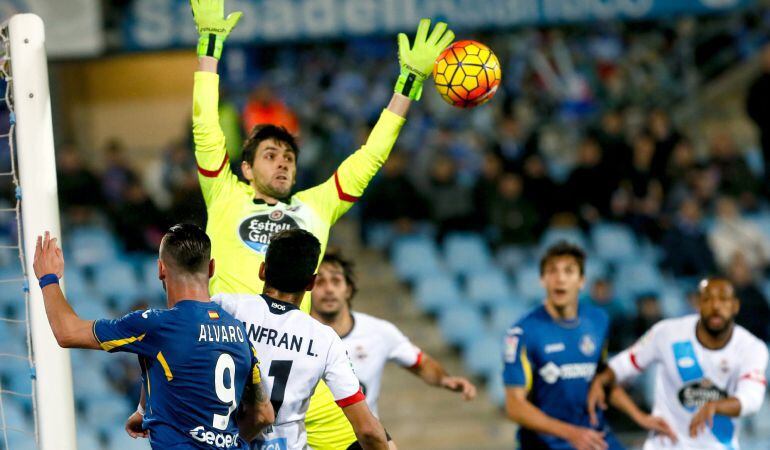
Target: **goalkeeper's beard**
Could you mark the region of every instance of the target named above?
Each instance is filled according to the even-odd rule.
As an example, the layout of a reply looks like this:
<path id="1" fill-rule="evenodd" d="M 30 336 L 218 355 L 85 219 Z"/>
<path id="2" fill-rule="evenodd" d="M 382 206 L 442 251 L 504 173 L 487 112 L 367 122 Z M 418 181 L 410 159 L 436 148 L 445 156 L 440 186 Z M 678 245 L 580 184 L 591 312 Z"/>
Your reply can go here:
<path id="1" fill-rule="evenodd" d="M 276 188 L 268 184 L 263 183 L 256 179 L 253 179 L 252 185 L 256 192 L 269 197 L 277 199 L 283 199 L 288 197 L 291 191 L 291 187 L 286 188 L 284 189 L 280 188 Z"/>

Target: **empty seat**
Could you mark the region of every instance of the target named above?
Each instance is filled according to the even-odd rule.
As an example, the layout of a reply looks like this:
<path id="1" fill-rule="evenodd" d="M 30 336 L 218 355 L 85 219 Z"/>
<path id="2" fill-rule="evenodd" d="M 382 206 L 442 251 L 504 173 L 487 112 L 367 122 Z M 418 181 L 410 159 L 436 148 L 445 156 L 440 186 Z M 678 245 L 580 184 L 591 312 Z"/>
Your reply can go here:
<path id="1" fill-rule="evenodd" d="M 451 277 L 447 275 L 439 275 L 417 280 L 415 287 L 415 296 L 417 305 L 423 312 L 430 313 L 435 313 L 440 309 L 448 305 L 452 305 L 461 303 L 461 291 L 457 282 Z"/>
<path id="2" fill-rule="evenodd" d="M 603 223 L 594 226 L 591 231 L 592 244 L 596 255 L 602 259 L 611 263 L 616 263 L 624 261 L 632 261 L 638 257 L 638 248 L 635 236 L 629 227 L 617 224 Z"/>
<path id="3" fill-rule="evenodd" d="M 69 240 L 69 245 L 65 250 L 68 254 L 69 258 L 78 266 L 95 266 L 101 263 L 115 259 L 118 250 L 118 246 L 114 237 L 108 230 L 98 227 L 81 227 L 72 231 Z"/>
<path id="4" fill-rule="evenodd" d="M 616 291 L 620 297 L 633 298 L 644 293 L 652 293 L 659 294 L 665 281 L 659 269 L 654 265 L 646 261 L 639 261 L 620 264 L 617 269 L 614 279 Z"/>
<path id="5" fill-rule="evenodd" d="M 502 369 L 503 365 L 502 360 L 502 338 L 488 334 L 484 334 L 479 336 L 468 344 L 463 352 L 463 360 L 466 370 L 470 373 L 477 376 L 488 376 L 493 373 L 502 374 Z"/>
<path id="6" fill-rule="evenodd" d="M 448 306 L 440 310 L 438 325 L 443 337 L 449 343 L 453 345 L 463 347 L 484 333 L 485 326 L 481 313 L 475 308 L 469 305 L 460 305 Z"/>
<path id="7" fill-rule="evenodd" d="M 441 272 L 441 268 L 438 251 L 434 242 L 427 238 L 419 237 L 407 237 L 398 239 L 394 244 L 392 260 L 396 273 L 401 280 L 408 281 L 412 281 L 418 278 L 436 275 Z"/>
<path id="8" fill-rule="evenodd" d="M 484 240 L 480 235 L 472 233 L 455 233 L 448 235 L 444 243 L 444 249 L 446 266 L 454 273 L 460 275 L 465 275 L 483 272 L 489 269 L 492 264 L 492 255 Z"/>
<path id="9" fill-rule="evenodd" d="M 588 249 L 588 242 L 583 233 L 578 227 L 557 227 L 555 228 L 549 228 L 543 235 L 540 241 L 538 252 L 541 256 L 551 246 L 560 241 L 566 241 L 570 243 L 575 244 L 587 251 Z"/>
<path id="10" fill-rule="evenodd" d="M 132 265 L 121 261 L 111 261 L 113 262 L 100 264 L 94 267 L 94 282 L 97 293 L 107 298 L 122 301 L 128 299 L 133 299 L 142 294 L 139 281 Z"/>
<path id="11" fill-rule="evenodd" d="M 541 284 L 539 267 L 531 266 L 524 267 L 516 273 L 517 283 L 517 291 L 523 302 L 528 303 L 538 301 L 543 299 L 545 292 Z"/>
<path id="12" fill-rule="evenodd" d="M 482 273 L 469 274 L 466 283 L 466 297 L 476 305 L 486 308 L 506 303 L 512 296 L 512 292 L 505 274 L 500 270 L 496 268 L 491 268 L 487 271 Z"/>
<path id="13" fill-rule="evenodd" d="M 520 302 L 511 302 L 504 305 L 501 305 L 492 310 L 490 314 L 490 333 L 495 336 L 498 336 L 502 339 L 506 331 L 525 315 L 530 309 L 530 307 Z"/>

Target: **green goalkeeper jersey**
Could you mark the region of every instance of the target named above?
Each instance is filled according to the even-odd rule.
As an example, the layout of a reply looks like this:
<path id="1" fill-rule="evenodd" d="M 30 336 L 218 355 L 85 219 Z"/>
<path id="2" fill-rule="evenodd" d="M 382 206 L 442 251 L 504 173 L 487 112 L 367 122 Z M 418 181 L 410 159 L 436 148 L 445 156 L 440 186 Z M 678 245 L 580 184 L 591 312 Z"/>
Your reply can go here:
<path id="1" fill-rule="evenodd" d="M 323 256 L 328 240 L 330 227 L 356 202 L 372 178 L 388 157 L 405 119 L 387 110 L 383 111 L 365 145 L 346 159 L 326 182 L 294 194 L 289 198 L 272 205 L 256 199 L 252 186 L 238 180 L 230 168 L 224 136 L 218 118 L 219 75 L 208 72 L 196 72 L 194 80 L 193 113 L 193 131 L 200 184 L 207 208 L 208 220 L 206 230 L 212 241 L 212 255 L 217 265 L 210 286 L 211 294 L 224 293 L 244 293 L 261 294 L 264 285 L 257 275 L 272 235 L 286 229 L 301 228 L 310 232 L 321 241 Z M 309 295 L 302 302 L 302 309 L 307 312 L 310 308 Z"/>

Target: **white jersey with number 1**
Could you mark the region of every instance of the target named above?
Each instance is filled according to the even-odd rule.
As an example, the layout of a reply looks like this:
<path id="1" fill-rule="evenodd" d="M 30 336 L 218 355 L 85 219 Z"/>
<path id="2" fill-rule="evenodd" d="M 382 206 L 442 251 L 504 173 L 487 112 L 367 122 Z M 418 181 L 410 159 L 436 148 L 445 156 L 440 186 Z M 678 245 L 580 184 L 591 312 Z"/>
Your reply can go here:
<path id="1" fill-rule="evenodd" d="M 422 353 L 396 326 L 389 322 L 363 313 L 352 312 L 354 324 L 350 332 L 342 338 L 367 398 L 367 403 L 374 416 L 378 415 L 377 403 L 381 384 L 382 373 L 387 362 L 392 361 L 406 368 L 418 366 L 422 359 Z"/>
<path id="2" fill-rule="evenodd" d="M 342 408 L 366 400 L 342 342 L 333 329 L 317 321 L 291 304 L 264 296 L 240 294 L 218 294 L 211 299 L 221 305 L 223 309 L 244 323 L 248 337 L 257 352 L 263 385 L 273 405 L 276 418 L 274 424 L 258 437 L 255 449 L 303 450 L 307 448 L 307 437 L 305 429 L 305 417 L 311 397 L 319 381 L 323 378 L 331 391 L 337 404 Z"/>
<path id="3" fill-rule="evenodd" d="M 718 415 L 714 417 L 713 425 L 692 439 L 689 434 L 689 426 L 696 411 L 707 401 L 735 397 L 741 402 L 741 417 L 757 411 L 764 397 L 766 386 L 765 372 L 768 361 L 768 350 L 765 344 L 742 327 L 735 325 L 731 340 L 720 350 L 710 350 L 702 346 L 696 336 L 697 314 L 680 318 L 664 320 L 652 327 L 635 345 L 611 359 L 609 364 L 621 384 L 653 365 L 657 365 L 653 414 L 666 420 L 678 436 L 678 444 L 672 444 L 669 439 L 658 436 L 650 436 L 644 445 L 644 450 L 663 449 L 694 450 L 739 449 L 739 419 Z"/>

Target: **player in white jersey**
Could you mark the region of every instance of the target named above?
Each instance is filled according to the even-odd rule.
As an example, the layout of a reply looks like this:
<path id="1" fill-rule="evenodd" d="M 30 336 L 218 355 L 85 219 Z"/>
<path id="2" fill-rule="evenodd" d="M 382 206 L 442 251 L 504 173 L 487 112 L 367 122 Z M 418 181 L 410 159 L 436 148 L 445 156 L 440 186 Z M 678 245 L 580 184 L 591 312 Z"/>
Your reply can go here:
<path id="1" fill-rule="evenodd" d="M 274 235 L 258 274 L 265 283 L 263 295 L 239 294 L 219 294 L 212 299 L 245 325 L 248 337 L 259 354 L 259 366 L 264 375 L 263 382 L 275 412 L 275 423 L 257 438 L 254 450 L 291 450 L 308 448 L 304 421 L 310 399 L 320 379 L 324 380 L 354 429 L 359 445 L 365 449 L 388 449 L 384 428 L 368 409 L 358 380 L 339 336 L 330 328 L 320 323 L 299 309 L 304 293 L 313 288 L 315 268 L 320 254 L 320 243 L 311 233 L 300 229 L 292 229 Z"/>
<path id="2" fill-rule="evenodd" d="M 357 291 L 352 263 L 337 253 L 327 253 L 322 260 L 312 293 L 311 315 L 319 321 L 333 328 L 342 339 L 366 395 L 369 408 L 378 416 L 377 404 L 381 383 L 382 373 L 387 362 L 391 361 L 415 374 L 428 384 L 461 393 L 466 400 L 472 400 L 476 394 L 476 387 L 465 378 L 450 376 L 439 362 L 424 353 L 416 346 L 392 323 L 369 315 L 351 310 L 351 301 Z"/>
<path id="3" fill-rule="evenodd" d="M 766 386 L 765 372 L 768 361 L 768 350 L 765 344 L 742 327 L 735 324 L 734 319 L 739 309 L 739 302 L 729 281 L 719 278 L 712 278 L 701 281 L 698 302 L 700 315 L 690 315 L 680 318 L 664 320 L 655 325 L 634 345 L 611 359 L 607 368 L 594 379 L 588 399 L 589 411 L 594 412 L 596 406 L 604 407 L 604 389 L 616 382 L 624 383 L 652 366 L 657 365 L 653 414 L 667 420 L 676 435 L 676 441 L 657 435 L 649 435 L 644 450 L 663 449 L 694 450 L 727 449 L 737 450 L 739 446 L 739 418 L 758 412 L 764 398 Z"/>

